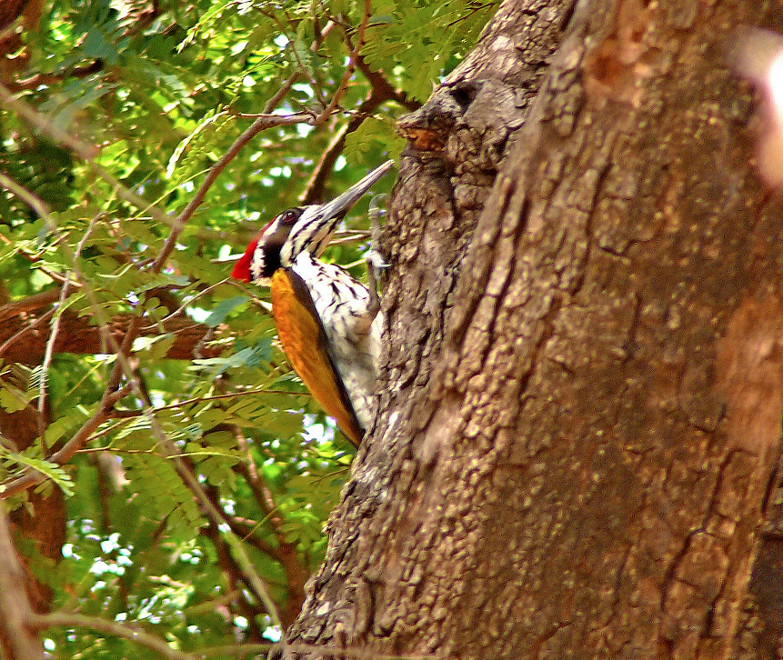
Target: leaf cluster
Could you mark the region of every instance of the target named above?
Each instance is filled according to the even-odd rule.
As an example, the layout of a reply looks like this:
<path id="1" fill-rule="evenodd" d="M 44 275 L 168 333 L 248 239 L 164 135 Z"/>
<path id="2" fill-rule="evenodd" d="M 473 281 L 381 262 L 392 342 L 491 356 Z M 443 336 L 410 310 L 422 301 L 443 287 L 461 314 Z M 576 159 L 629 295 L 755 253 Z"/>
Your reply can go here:
<path id="1" fill-rule="evenodd" d="M 419 100 L 460 60 L 495 7 L 470 0 L 340 0 L 273 3 L 247 0 L 140 1 L 56 0 L 46 3 L 38 31 L 23 34 L 22 60 L 27 64 L 0 81 L 44 121 L 35 127 L 13 107 L 0 107 L 0 173 L 29 193 L 0 189 L 0 326 L 10 318 L 17 324 L 0 339 L 0 360 L 10 345 L 29 341 L 29 363 L 3 361 L 0 373 L 0 488 L 33 471 L 47 478 L 37 488 L 45 494 L 59 487 L 67 497 L 67 542 L 56 568 L 29 543 L 24 546 L 32 571 L 53 588 L 52 607 L 139 625 L 181 651 L 274 638 L 276 620 L 226 534 L 237 535 L 284 623 L 290 622 L 302 600 L 301 585 L 324 555 L 323 525 L 345 479 L 352 450 L 292 373 L 276 343 L 266 291 L 228 280 L 232 262 L 261 225 L 303 197 L 328 198 L 403 147 L 393 130 L 396 119 Z M 227 164 L 176 238 L 171 255 L 157 268 L 156 262 L 205 176 L 259 113 L 303 114 L 307 122 L 274 127 L 258 135 Z M 80 630 L 52 629 L 46 646 L 57 657 L 149 657 L 149 651 L 126 640 Z M 206 335 L 192 344 L 192 360 L 168 359 L 173 346 L 184 339 L 170 325 L 174 318 L 204 325 Z M 119 392 L 110 412 L 65 464 L 54 459 L 86 423 L 105 410 L 107 396 Z M 79 337 L 69 336 L 70 354 L 57 347 L 77 321 L 100 336 L 101 350 L 79 351 Z M 368 244 L 362 240 L 333 248 L 325 258 L 357 263 Z M 367 229 L 366 200 L 345 220 L 349 229 Z M 382 75 L 396 93 L 373 98 L 372 75 Z M 118 356 L 118 344 L 129 324 L 137 323 L 136 339 Z M 69 134 L 93 156 L 88 160 L 58 137 Z M 32 507 L 24 491 L 6 500 L 8 507 Z M 31 301 L 52 293 L 47 307 L 33 307 Z M 374 192 L 389 192 L 392 181 L 385 179 Z M 130 203 L 133 194 L 147 204 Z"/>

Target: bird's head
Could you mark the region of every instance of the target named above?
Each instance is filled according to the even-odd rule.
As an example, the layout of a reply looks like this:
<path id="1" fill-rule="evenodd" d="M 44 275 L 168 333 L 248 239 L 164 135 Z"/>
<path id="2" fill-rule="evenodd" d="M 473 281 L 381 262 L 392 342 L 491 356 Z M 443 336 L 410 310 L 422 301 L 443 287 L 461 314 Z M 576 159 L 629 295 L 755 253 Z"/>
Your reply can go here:
<path id="1" fill-rule="evenodd" d="M 233 268 L 232 277 L 241 281 L 268 284 L 276 269 L 291 266 L 300 253 L 307 251 L 317 257 L 322 253 L 332 236 L 338 223 L 350 209 L 375 183 L 393 167 L 393 161 L 387 161 L 333 200 L 324 204 L 291 208 L 278 215 L 250 242 L 244 254 Z"/>

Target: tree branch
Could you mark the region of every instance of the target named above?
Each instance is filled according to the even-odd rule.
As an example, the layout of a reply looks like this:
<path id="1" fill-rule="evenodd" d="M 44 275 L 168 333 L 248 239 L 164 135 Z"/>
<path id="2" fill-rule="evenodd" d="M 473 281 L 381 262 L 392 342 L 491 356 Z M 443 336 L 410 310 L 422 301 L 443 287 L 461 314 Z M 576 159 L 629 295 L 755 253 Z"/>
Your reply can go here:
<path id="1" fill-rule="evenodd" d="M 71 71 L 60 73 L 38 73 L 25 79 L 6 81 L 7 88 L 12 91 L 20 91 L 37 89 L 40 85 L 50 85 L 62 82 L 67 79 L 72 78 L 83 78 L 103 70 L 104 64 L 102 60 L 98 59 L 89 64 L 75 67 Z"/>
<path id="2" fill-rule="evenodd" d="M 34 294 L 18 301 L 8 303 L 0 307 L 0 324 L 8 319 L 19 316 L 23 313 L 37 310 L 50 305 L 59 300 L 61 288 L 57 287 L 49 290 Z"/>
<path id="3" fill-rule="evenodd" d="M 354 55 L 355 66 L 365 77 L 371 85 L 370 92 L 346 125 L 340 128 L 317 163 L 300 198 L 301 204 L 311 204 L 322 200 L 325 183 L 333 170 L 334 165 L 344 148 L 347 135 L 358 129 L 365 119 L 375 111 L 378 106 L 388 101 L 396 101 L 412 112 L 420 107 L 422 103 L 408 98 L 405 93 L 394 89 L 380 71 L 372 71 L 364 58 L 352 44 L 349 35 L 345 33 L 346 43 Z"/>
<path id="4" fill-rule="evenodd" d="M 19 561 L 11 536 L 10 526 L 4 510 L 0 506 L 0 638 L 5 649 L 10 652 L 10 660 L 30 660 L 43 657 L 43 649 L 30 624 L 32 613 L 26 587 L 25 574 Z"/>
<path id="5" fill-rule="evenodd" d="M 72 285 L 72 271 L 68 270 L 64 284 L 61 289 L 60 296 L 48 339 L 46 343 L 44 356 L 41 366 L 40 388 L 38 402 L 39 437 L 42 444 L 45 430 L 44 422 L 48 399 L 48 372 L 54 353 L 54 349 L 60 327 L 65 303 L 70 293 Z M 96 215 L 92 219 L 76 248 L 73 257 L 74 261 L 79 258 L 84 246 L 100 215 Z"/>
<path id="6" fill-rule="evenodd" d="M 176 245 L 176 241 L 187 223 L 204 200 L 206 194 L 219 175 L 241 150 L 245 146 L 259 133 L 273 127 L 303 123 L 312 123 L 312 116 L 307 113 L 299 113 L 287 116 L 273 115 L 261 115 L 237 138 L 228 150 L 209 170 L 204 180 L 194 194 L 187 206 L 173 222 L 168 222 L 172 228 L 169 236 L 150 270 L 155 273 L 160 271 Z"/>
<path id="7" fill-rule="evenodd" d="M 368 81 L 372 87 L 377 97 L 386 100 L 391 100 L 396 102 L 412 112 L 418 109 L 422 106 L 421 102 L 410 98 L 404 91 L 395 89 L 388 81 L 381 70 L 373 71 L 368 65 L 364 56 L 359 53 L 356 57 L 356 66 Z M 350 37 L 346 33 L 345 37 L 350 48 Z"/>
<path id="8" fill-rule="evenodd" d="M 355 46 L 349 56 L 349 63 L 344 72 L 337 90 L 329 103 L 314 121 L 314 126 L 319 126 L 325 122 L 331 115 L 337 107 L 348 86 L 348 84 L 356 66 L 356 59 L 360 51 L 364 44 L 365 33 L 371 14 L 371 4 L 370 0 L 365 0 L 364 5 L 364 14 L 360 25 L 357 31 L 358 38 Z"/>
<path id="9" fill-rule="evenodd" d="M 30 625 L 39 630 L 55 627 L 68 628 L 87 628 L 126 639 L 153 650 L 168 660 L 193 660 L 194 656 L 175 650 L 160 638 L 144 631 L 127 626 L 120 623 L 96 617 L 67 613 L 52 613 L 43 615 L 37 614 L 31 615 L 29 619 Z"/>
<path id="10" fill-rule="evenodd" d="M 242 614 L 255 629 L 253 633 L 255 637 L 260 638 L 260 632 L 255 621 L 258 611 L 249 601 L 247 596 L 248 592 L 253 593 L 253 588 L 248 589 L 247 580 L 233 558 L 229 547 L 221 535 L 217 525 L 212 522 L 200 529 L 200 533 L 211 541 L 216 553 L 218 562 L 229 583 L 236 595 L 230 602 L 239 608 Z"/>
<path id="11" fill-rule="evenodd" d="M 213 328 L 195 322 L 183 314 L 161 321 L 162 326 L 148 325 L 140 328 L 137 336 L 157 336 L 161 334 L 175 335 L 175 340 L 165 357 L 169 359 L 190 360 L 196 357 L 207 358 L 220 356 L 231 344 L 231 338 L 224 327 Z M 61 329 L 53 345 L 53 353 L 90 354 L 113 352 L 112 344 L 119 345 L 125 337 L 128 325 L 133 316 L 129 314 L 115 316 L 102 327 L 95 325 L 88 316 L 80 316 L 77 312 L 67 311 L 60 316 Z M 42 315 L 31 319 L 17 316 L 0 322 L 0 355 L 6 362 L 19 362 L 25 364 L 39 364 L 44 357 L 49 328 L 42 323 L 50 317 L 52 309 Z M 111 342 L 107 344 L 105 332 L 111 337 Z M 213 344 L 205 343 L 207 339 L 215 339 Z"/>
<path id="12" fill-rule="evenodd" d="M 97 428 L 110 418 L 109 412 L 114 403 L 126 395 L 131 389 L 129 385 L 114 392 L 106 392 L 99 408 L 82 426 L 62 448 L 47 458 L 47 460 L 58 465 L 64 465 L 77 451 L 83 447 Z M 28 470 L 24 475 L 8 482 L 0 484 L 0 500 L 6 499 L 32 486 L 44 481 L 47 477 L 38 471 Z"/>
<path id="13" fill-rule="evenodd" d="M 152 204 L 141 197 L 125 186 L 94 160 L 99 149 L 82 141 L 50 123 L 46 117 L 18 98 L 5 86 L 0 83 L 0 101 L 8 109 L 14 112 L 57 142 L 64 145 L 70 149 L 83 160 L 105 181 L 115 190 L 120 198 L 138 208 L 149 213 L 157 220 L 165 224 L 171 223 L 169 217 Z M 41 210 L 31 205 L 37 214 L 41 215 Z"/>

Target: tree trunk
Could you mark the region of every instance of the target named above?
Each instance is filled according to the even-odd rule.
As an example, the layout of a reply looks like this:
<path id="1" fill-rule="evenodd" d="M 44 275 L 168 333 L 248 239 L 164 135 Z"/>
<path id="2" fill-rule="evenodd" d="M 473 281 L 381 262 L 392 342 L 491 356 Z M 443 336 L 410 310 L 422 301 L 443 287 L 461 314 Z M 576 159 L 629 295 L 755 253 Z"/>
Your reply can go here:
<path id="1" fill-rule="evenodd" d="M 362 649 L 370 656 L 429 654 L 444 658 L 775 657 L 782 618 L 775 534 L 763 535 L 765 507 L 773 504 L 783 398 L 783 248 L 783 215 L 779 201 L 766 194 L 751 168 L 755 120 L 752 90 L 732 74 L 725 57 L 734 29 L 743 23 L 783 29 L 780 6 L 751 0 L 646 4 L 638 0 L 569 3 L 505 2 L 474 51 L 421 109 L 400 123 L 412 146 L 403 157 L 386 236 L 392 268 L 383 300 L 389 324 L 377 423 L 359 453 L 341 505 L 330 520 L 330 549 L 281 655 L 320 656 L 340 647 Z"/>

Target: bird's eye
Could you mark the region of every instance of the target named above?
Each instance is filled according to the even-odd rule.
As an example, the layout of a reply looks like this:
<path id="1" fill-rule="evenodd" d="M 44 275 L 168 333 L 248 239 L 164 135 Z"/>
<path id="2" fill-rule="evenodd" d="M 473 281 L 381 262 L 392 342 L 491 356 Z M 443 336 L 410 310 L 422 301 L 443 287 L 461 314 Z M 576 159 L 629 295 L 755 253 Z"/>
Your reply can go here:
<path id="1" fill-rule="evenodd" d="M 283 224 L 294 224 L 298 218 L 300 214 L 296 209 L 290 209 L 282 213 L 280 220 Z"/>

